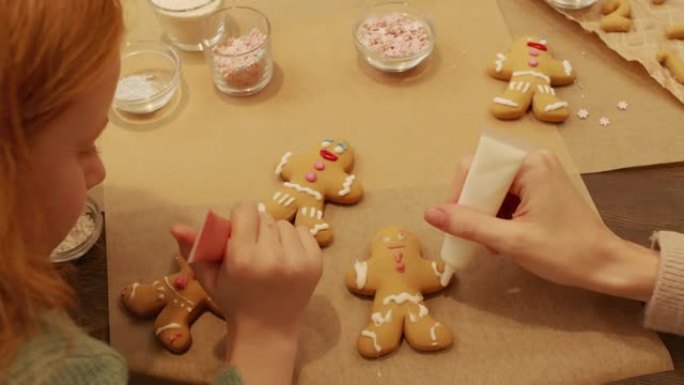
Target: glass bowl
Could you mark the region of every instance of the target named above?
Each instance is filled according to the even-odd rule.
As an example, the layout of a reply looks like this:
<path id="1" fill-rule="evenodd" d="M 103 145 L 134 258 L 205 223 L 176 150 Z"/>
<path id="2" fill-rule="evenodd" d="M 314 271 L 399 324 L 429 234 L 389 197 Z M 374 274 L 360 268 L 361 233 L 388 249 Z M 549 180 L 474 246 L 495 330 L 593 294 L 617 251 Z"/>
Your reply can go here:
<path id="1" fill-rule="evenodd" d="M 354 24 L 352 33 L 355 44 L 359 52 L 373 67 L 386 72 L 402 72 L 407 71 L 417 66 L 428 57 L 434 48 L 435 36 L 435 30 L 429 14 L 417 7 L 407 2 L 384 2 L 367 7 L 359 16 Z"/>
<path id="2" fill-rule="evenodd" d="M 64 241 L 53 251 L 50 257 L 52 262 L 65 262 L 80 258 L 87 253 L 98 240 L 103 229 L 104 219 L 100 208 L 94 199 L 88 196 L 86 200 L 86 205 L 82 214 L 79 218 L 76 224 Z"/>
<path id="3" fill-rule="evenodd" d="M 598 0 L 545 0 L 550 4 L 558 8 L 572 10 L 577 10 L 589 7 L 593 5 Z"/>
<path id="4" fill-rule="evenodd" d="M 145 114 L 153 112 L 165 106 L 175 94 L 180 83 L 181 71 L 180 58 L 172 47 L 164 43 L 153 41 L 133 41 L 124 44 L 121 56 L 121 73 L 114 99 L 114 107 L 121 111 L 138 114 Z"/>
<path id="5" fill-rule="evenodd" d="M 222 10 L 214 14 L 205 20 L 203 25 L 202 44 L 217 89 L 229 95 L 250 95 L 258 92 L 266 87 L 272 79 L 273 69 L 273 62 L 271 52 L 271 26 L 268 17 L 258 10 L 248 7 L 234 6 Z"/>

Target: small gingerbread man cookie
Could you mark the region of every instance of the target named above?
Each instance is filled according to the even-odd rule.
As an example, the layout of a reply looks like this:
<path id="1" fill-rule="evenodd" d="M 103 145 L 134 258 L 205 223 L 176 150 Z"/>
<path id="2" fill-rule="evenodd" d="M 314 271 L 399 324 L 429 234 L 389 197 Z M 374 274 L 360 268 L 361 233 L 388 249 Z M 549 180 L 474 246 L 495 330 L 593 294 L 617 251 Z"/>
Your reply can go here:
<path id="1" fill-rule="evenodd" d="M 221 312 L 197 281 L 193 272 L 183 257 L 175 256 L 180 271 L 149 284 L 136 282 L 122 289 L 120 295 L 123 306 L 136 316 L 147 318 L 157 316 L 154 324 L 156 337 L 164 347 L 174 353 L 179 354 L 188 350 L 192 343 L 192 337 L 190 331 L 190 326 L 206 309 L 223 318 Z"/>
<path id="2" fill-rule="evenodd" d="M 330 139 L 326 138 L 321 141 L 320 145 L 310 152 L 304 154 L 284 153 L 274 172 L 285 181 L 281 189 L 277 191 L 266 205 L 259 206 L 277 220 L 294 220 L 295 225 L 303 225 L 309 228 L 321 247 L 328 245 L 332 240 L 332 230 L 329 225 L 324 219 L 324 205 L 326 201 L 342 204 L 353 204 L 361 201 L 363 190 L 355 175 L 350 173 L 355 161 L 354 152 L 350 145 L 344 139 Z"/>
<path id="3" fill-rule="evenodd" d="M 669 69 L 672 75 L 679 83 L 684 84 L 684 59 L 678 56 L 676 52 L 667 50 L 662 50 L 657 55 L 657 59 L 659 63 Z"/>
<path id="4" fill-rule="evenodd" d="M 430 316 L 428 309 L 425 305 L 423 295 L 437 292 L 445 288 L 441 283 L 445 263 L 427 260 L 422 257 L 420 244 L 416 236 L 405 229 L 393 226 L 381 230 L 373 238 L 371 256 L 367 261 L 357 261 L 346 277 L 346 284 L 350 291 L 362 295 L 375 296 L 371 321 L 362 332 L 358 340 L 358 349 L 361 355 L 367 358 L 376 358 L 393 352 L 399 345 L 403 334 L 410 346 L 419 351 L 436 351 L 446 349 L 453 344 L 453 336 L 450 329 Z"/>
<path id="5" fill-rule="evenodd" d="M 601 18 L 600 25 L 601 29 L 607 32 L 627 32 L 632 28 L 631 7 L 629 0 L 608 0 L 603 3 L 602 8 L 603 17 Z"/>
<path id="6" fill-rule="evenodd" d="M 562 86 L 570 84 L 575 80 L 575 72 L 568 60 L 558 61 L 551 54 L 546 40 L 529 37 L 523 37 L 515 41 L 508 56 L 502 53 L 497 54 L 497 60 L 492 63 L 488 69 L 490 76 L 501 80 L 510 81 L 507 90 L 501 95 L 494 98 L 490 108 L 493 115 L 498 119 L 509 120 L 521 118 L 532 104 L 533 113 L 537 119 L 548 122 L 563 122 L 569 117 L 568 103 L 556 97 L 556 93 L 552 86 Z"/>

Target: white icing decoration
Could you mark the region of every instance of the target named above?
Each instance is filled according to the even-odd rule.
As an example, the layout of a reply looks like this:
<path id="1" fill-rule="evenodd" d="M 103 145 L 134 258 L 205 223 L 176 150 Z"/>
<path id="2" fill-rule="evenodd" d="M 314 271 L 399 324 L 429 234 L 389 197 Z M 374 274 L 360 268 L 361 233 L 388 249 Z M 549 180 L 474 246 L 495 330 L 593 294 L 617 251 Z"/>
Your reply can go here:
<path id="1" fill-rule="evenodd" d="M 133 300 L 135 296 L 136 292 L 136 290 L 139 286 L 139 284 L 140 283 L 136 282 L 132 284 L 131 291 L 129 298 L 131 300 Z"/>
<path id="2" fill-rule="evenodd" d="M 383 305 L 389 305 L 392 301 L 400 305 L 407 301 L 411 302 L 417 305 L 419 305 L 423 298 L 421 294 L 419 293 L 412 295 L 406 292 L 404 292 L 397 295 L 390 295 L 386 297 L 383 301 Z"/>
<path id="3" fill-rule="evenodd" d="M 547 45 L 547 40 L 545 39 L 543 39 L 539 42 L 543 45 Z"/>
<path id="4" fill-rule="evenodd" d="M 336 147 L 332 150 L 337 154 L 342 154 L 344 152 L 344 148 L 342 146 L 338 145 L 339 146 L 334 146 Z"/>
<path id="5" fill-rule="evenodd" d="M 356 261 L 354 265 L 354 267 L 356 275 L 356 285 L 357 289 L 361 289 L 365 286 L 367 277 L 367 263 L 366 261 L 360 262 L 362 261 Z"/>
<path id="6" fill-rule="evenodd" d="M 419 317 L 422 318 L 429 314 L 429 311 L 427 307 L 422 304 L 419 304 Z"/>
<path id="7" fill-rule="evenodd" d="M 532 76 L 537 77 L 543 79 L 548 82 L 550 82 L 550 78 L 547 75 L 537 71 L 515 71 L 517 72 L 513 72 L 512 77 L 527 76 Z"/>
<path id="8" fill-rule="evenodd" d="M 302 215 L 306 216 L 307 214 L 307 208 L 305 207 L 301 209 Z"/>
<path id="9" fill-rule="evenodd" d="M 383 236 L 383 240 L 386 244 L 387 243 L 391 242 L 391 237 L 389 236 L 385 236 L 384 238 Z"/>
<path id="10" fill-rule="evenodd" d="M 343 184 L 343 189 L 338 192 L 339 196 L 344 196 L 350 193 L 351 191 L 351 186 L 356 177 L 354 174 L 347 176 L 344 183 Z"/>
<path id="11" fill-rule="evenodd" d="M 285 203 L 285 206 L 288 207 L 295 201 L 295 198 L 294 197 L 290 197 Z"/>
<path id="12" fill-rule="evenodd" d="M 374 347 L 379 354 L 382 348 L 378 343 L 377 340 L 377 335 L 373 332 L 367 330 L 363 330 L 361 333 L 362 336 L 370 338 L 373 340 Z"/>
<path id="13" fill-rule="evenodd" d="M 409 317 L 411 322 L 414 323 L 423 318 L 429 314 L 429 310 L 422 304 L 418 304 L 419 308 L 419 312 L 417 316 L 413 313 L 409 311 Z"/>
<path id="14" fill-rule="evenodd" d="M 193 310 L 192 307 L 189 306 L 186 308 L 187 312 L 191 312 Z"/>
<path id="15" fill-rule="evenodd" d="M 332 142 L 333 141 L 324 140 L 323 142 L 322 140 L 321 147 L 324 148 L 325 148 L 329 146 Z"/>
<path id="16" fill-rule="evenodd" d="M 289 160 L 289 159 L 292 155 L 292 152 L 286 152 L 281 158 L 280 162 L 277 166 L 275 170 L 275 174 L 278 175 L 282 174 L 283 169 Z"/>
<path id="17" fill-rule="evenodd" d="M 519 104 L 509 99 L 501 97 L 494 97 L 493 102 L 497 104 L 517 108 L 515 107 L 519 107 Z"/>
<path id="18" fill-rule="evenodd" d="M 277 202 L 279 199 L 281 195 L 281 192 L 276 192 L 273 197 L 272 200 Z"/>
<path id="19" fill-rule="evenodd" d="M 173 303 L 177 305 L 178 304 L 178 300 L 177 299 L 173 299 Z"/>
<path id="20" fill-rule="evenodd" d="M 191 305 L 194 305 L 194 302 L 180 294 L 170 283 L 168 279 L 168 277 L 164 277 L 164 280 L 166 284 L 173 293 L 187 302 Z"/>
<path id="21" fill-rule="evenodd" d="M 155 286 L 160 283 L 158 280 L 156 280 L 153 282 L 153 286 Z"/>
<path id="22" fill-rule="evenodd" d="M 572 74 L 573 68 L 571 64 L 568 60 L 564 60 L 562 63 L 564 70 L 566 76 L 570 76 Z"/>
<path id="23" fill-rule="evenodd" d="M 172 329 L 176 329 L 183 328 L 183 326 L 177 323 L 170 323 L 166 325 L 159 328 L 155 331 L 155 335 L 157 335 L 157 336 L 167 330 Z"/>
<path id="24" fill-rule="evenodd" d="M 438 271 L 437 262 L 435 261 L 432 262 L 432 267 L 435 274 L 440 280 L 440 284 L 444 287 L 445 287 L 448 285 L 448 281 L 445 283 L 442 278 L 443 278 L 443 274 Z"/>
<path id="25" fill-rule="evenodd" d="M 295 183 L 285 182 L 283 185 L 284 187 L 293 189 L 299 192 L 303 192 L 313 197 L 318 200 L 322 200 L 322 196 L 320 192 L 314 190 L 308 187 L 304 187 L 300 185 Z"/>
<path id="26" fill-rule="evenodd" d="M 568 106 L 568 103 L 563 101 L 558 101 L 560 102 L 553 103 L 546 106 L 544 110 L 547 112 L 553 111 L 558 109 L 563 108 Z"/>
<path id="27" fill-rule="evenodd" d="M 441 326 L 442 325 L 438 322 L 431 327 L 430 332 L 431 339 L 433 342 L 432 346 L 437 344 L 436 339 L 437 341 L 436 333 L 435 329 L 439 326 Z"/>
<path id="28" fill-rule="evenodd" d="M 162 293 L 161 292 L 158 296 L 158 299 L 162 300 L 165 299 L 165 295 Z"/>
<path id="29" fill-rule="evenodd" d="M 277 203 L 282 205 L 290 196 L 287 194 L 283 194 L 277 202 Z"/>
<path id="30" fill-rule="evenodd" d="M 380 327 L 381 326 L 385 323 L 390 323 L 392 320 L 392 311 L 390 308 L 384 316 L 379 312 L 374 312 L 371 317 L 371 319 L 374 323 L 376 327 Z"/>
<path id="31" fill-rule="evenodd" d="M 406 236 L 405 233 L 401 232 L 399 232 L 398 235 L 397 239 L 402 241 L 405 240 Z"/>
<path id="32" fill-rule="evenodd" d="M 329 229 L 329 224 L 325 223 L 317 223 L 319 224 L 315 224 L 313 228 L 310 229 L 310 233 L 314 236 L 316 236 L 320 231 Z"/>
<path id="33" fill-rule="evenodd" d="M 531 85 L 531 83 L 527 82 L 526 82 L 523 90 L 522 93 L 527 93 Z"/>
<path id="34" fill-rule="evenodd" d="M 506 60 L 506 56 L 502 53 L 497 53 L 497 59 L 495 62 L 496 66 L 495 70 L 498 74 L 499 73 L 503 70 L 504 61 Z"/>
<path id="35" fill-rule="evenodd" d="M 317 217 L 318 220 L 322 220 L 323 214 L 322 210 L 318 210 L 317 213 L 316 217 Z"/>

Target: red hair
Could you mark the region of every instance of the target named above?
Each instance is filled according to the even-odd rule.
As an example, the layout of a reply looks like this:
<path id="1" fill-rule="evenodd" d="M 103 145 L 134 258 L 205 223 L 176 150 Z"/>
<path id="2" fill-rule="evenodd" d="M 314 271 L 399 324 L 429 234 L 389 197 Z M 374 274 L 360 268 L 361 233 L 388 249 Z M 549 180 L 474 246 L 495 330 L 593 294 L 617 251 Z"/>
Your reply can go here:
<path id="1" fill-rule="evenodd" d="M 0 374 L 10 365 L 20 345 L 35 332 L 40 314 L 44 309 L 63 309 L 73 306 L 73 291 L 61 278 L 51 262 L 47 251 L 38 249 L 27 241 L 29 232 L 41 231 L 43 220 L 41 213 L 25 208 L 38 207 L 36 193 L 30 191 L 31 163 L 28 149 L 32 139 L 76 97 L 88 92 L 105 70 L 107 65 L 117 54 L 123 32 L 123 13 L 119 0 L 0 0 L 0 99 L 0 207 Z"/>

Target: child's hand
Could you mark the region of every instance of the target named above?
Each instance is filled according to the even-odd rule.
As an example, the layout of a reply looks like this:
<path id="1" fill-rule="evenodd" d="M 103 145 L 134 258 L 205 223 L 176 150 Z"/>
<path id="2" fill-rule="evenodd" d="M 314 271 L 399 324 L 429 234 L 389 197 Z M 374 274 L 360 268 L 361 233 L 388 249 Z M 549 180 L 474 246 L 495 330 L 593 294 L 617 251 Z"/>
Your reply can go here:
<path id="1" fill-rule="evenodd" d="M 295 356 L 300 318 L 322 274 L 322 261 L 320 247 L 307 228 L 301 227 L 296 228 L 286 221 L 276 221 L 267 213 L 259 213 L 254 204 L 240 204 L 233 208 L 230 219 L 231 237 L 227 244 L 225 257 L 219 262 L 195 262 L 191 265 L 202 285 L 226 316 L 228 332 L 227 361 L 237 367 L 246 383 L 257 384 L 291 383 Z M 187 256 L 195 239 L 194 230 L 176 225 L 172 231 L 178 242 L 182 253 Z M 265 364 L 270 370 L 263 370 Z"/>
<path id="2" fill-rule="evenodd" d="M 232 234 L 226 249 L 226 255 L 220 263 L 195 262 L 192 266 L 201 284 L 221 309 L 229 320 L 255 322 L 265 327 L 281 329 L 295 327 L 322 273 L 322 263 L 320 247 L 305 227 L 294 228 L 289 222 L 283 221 L 276 222 L 269 214 L 258 212 L 256 206 L 251 204 L 241 204 L 234 207 L 231 213 Z M 187 256 L 195 239 L 195 234 L 191 229 L 176 225 L 172 231 L 178 242 L 182 253 Z"/>
<path id="3" fill-rule="evenodd" d="M 528 155 L 515 178 L 510 192 L 521 199 L 510 220 L 487 216 L 473 209 L 455 204 L 468 172 L 468 162 L 464 164 L 456 178 L 449 203 L 426 210 L 425 219 L 432 225 L 450 234 L 477 242 L 511 257 L 522 267 L 539 276 L 556 283 L 580 287 L 613 295 L 648 301 L 652 292 L 657 270 L 657 257 L 650 250 L 622 240 L 609 230 L 576 189 L 556 157 L 546 151 L 538 151 Z"/>

